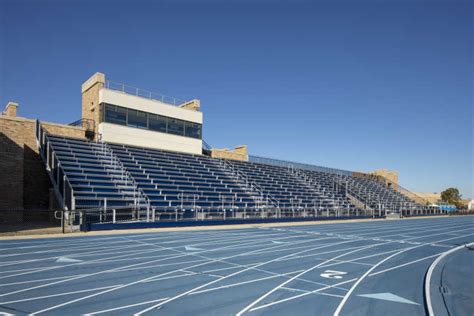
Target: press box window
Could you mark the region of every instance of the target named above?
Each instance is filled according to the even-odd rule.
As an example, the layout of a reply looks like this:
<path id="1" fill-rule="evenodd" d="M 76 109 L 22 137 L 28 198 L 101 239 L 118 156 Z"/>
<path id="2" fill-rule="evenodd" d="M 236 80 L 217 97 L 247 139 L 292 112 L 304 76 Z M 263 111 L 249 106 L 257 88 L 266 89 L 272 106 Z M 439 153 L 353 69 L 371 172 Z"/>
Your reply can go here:
<path id="1" fill-rule="evenodd" d="M 168 133 L 177 135 L 184 136 L 184 121 L 176 119 L 168 118 Z"/>
<path id="2" fill-rule="evenodd" d="M 106 104 L 105 107 L 105 122 L 123 125 L 127 125 L 127 110 L 124 108 Z"/>
<path id="3" fill-rule="evenodd" d="M 190 122 L 185 122 L 185 136 L 194 138 L 201 139 L 201 125 L 199 124 L 194 123 Z"/>
<path id="4" fill-rule="evenodd" d="M 128 126 L 147 129 L 147 113 L 135 110 L 128 109 Z"/>
<path id="5" fill-rule="evenodd" d="M 148 114 L 149 121 L 148 122 L 150 131 L 151 130 L 157 131 L 165 133 L 167 132 L 167 118 L 159 115 L 152 114 Z"/>

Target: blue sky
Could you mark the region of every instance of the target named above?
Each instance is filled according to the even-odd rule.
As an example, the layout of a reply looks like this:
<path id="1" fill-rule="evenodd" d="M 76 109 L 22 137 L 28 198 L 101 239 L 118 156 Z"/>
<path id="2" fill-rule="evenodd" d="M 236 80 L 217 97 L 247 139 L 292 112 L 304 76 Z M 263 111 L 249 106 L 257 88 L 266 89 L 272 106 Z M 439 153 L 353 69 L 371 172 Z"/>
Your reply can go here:
<path id="1" fill-rule="evenodd" d="M 104 72 L 108 79 L 178 97 L 200 99 L 204 116 L 204 138 L 214 146 L 223 148 L 247 143 L 251 154 L 351 170 L 366 171 L 382 168 L 398 170 L 401 184 L 412 190 L 438 192 L 447 187 L 457 186 L 465 197 L 473 197 L 473 4 L 470 0 L 422 1 L 348 1 L 168 1 L 0 1 L 0 100 L 3 105 L 11 99 L 20 103 L 19 115 L 51 121 L 68 123 L 80 118 L 80 84 L 97 71 Z"/>

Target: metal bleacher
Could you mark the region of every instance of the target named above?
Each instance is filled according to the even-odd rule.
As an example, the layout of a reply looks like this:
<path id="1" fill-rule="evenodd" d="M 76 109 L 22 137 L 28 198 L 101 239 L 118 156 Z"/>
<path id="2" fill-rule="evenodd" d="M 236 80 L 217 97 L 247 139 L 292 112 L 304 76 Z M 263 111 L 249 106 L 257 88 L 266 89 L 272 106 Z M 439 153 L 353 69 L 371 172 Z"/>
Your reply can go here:
<path id="1" fill-rule="evenodd" d="M 196 155 L 146 148 L 48 135 L 37 122 L 38 145 L 53 184 L 61 208 L 67 210 L 104 209 L 128 208 L 136 211 L 130 219 L 141 220 L 144 213 L 147 220 L 193 220 L 301 217 L 375 215 L 375 210 L 400 210 L 406 207 L 417 208 L 422 207 L 406 196 L 373 179 L 329 172 L 296 168 L 292 165 L 284 166 L 264 163 L 236 161 L 213 158 L 206 155 Z"/>

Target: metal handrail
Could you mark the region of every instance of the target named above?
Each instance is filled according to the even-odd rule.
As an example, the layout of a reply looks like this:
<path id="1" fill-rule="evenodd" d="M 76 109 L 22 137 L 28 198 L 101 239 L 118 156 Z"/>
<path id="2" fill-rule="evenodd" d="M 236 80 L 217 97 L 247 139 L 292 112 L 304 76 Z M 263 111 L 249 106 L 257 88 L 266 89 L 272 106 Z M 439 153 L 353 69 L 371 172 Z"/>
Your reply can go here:
<path id="1" fill-rule="evenodd" d="M 303 163 L 293 162 L 289 161 L 270 158 L 257 156 L 253 155 L 249 155 L 249 161 L 251 162 L 281 167 L 285 167 L 287 168 L 291 166 L 295 166 L 300 169 L 312 171 L 316 171 L 334 174 L 352 175 L 353 172 L 345 170 L 320 166 Z"/>
<path id="2" fill-rule="evenodd" d="M 294 167 L 293 165 L 289 165 L 288 168 L 289 172 L 295 176 L 296 176 L 301 180 L 305 182 L 308 187 L 309 187 L 315 192 L 322 195 L 326 198 L 330 199 L 332 203 L 336 204 L 338 207 L 342 207 L 338 200 L 337 202 L 334 197 L 334 193 L 332 193 L 332 197 L 327 194 L 331 194 L 330 192 L 326 192 L 325 188 L 322 188 L 322 193 L 320 190 L 316 190 L 314 187 L 321 189 L 321 185 L 311 176 L 303 172 L 299 169 Z"/>
<path id="3" fill-rule="evenodd" d="M 211 150 L 212 149 L 212 145 L 211 147 L 205 140 L 202 140 L 202 143 L 203 149 L 207 150 Z"/>
<path id="4" fill-rule="evenodd" d="M 175 105 L 179 105 L 187 102 L 183 99 L 178 98 L 169 96 L 159 93 L 135 87 L 122 83 L 114 82 L 106 79 L 105 83 L 104 88 L 111 90 L 119 91 L 128 94 L 153 100 L 159 101 L 163 103 Z"/>
<path id="5" fill-rule="evenodd" d="M 278 208 L 279 206 L 279 201 L 274 198 L 271 194 L 265 194 L 263 190 L 259 185 L 254 182 L 251 182 L 246 175 L 241 172 L 240 171 L 235 169 L 233 165 L 225 159 L 219 159 L 219 163 L 224 167 L 224 169 L 230 170 L 238 180 L 239 178 L 243 179 L 247 189 L 251 189 L 248 191 L 252 191 L 256 192 L 264 199 L 266 195 L 267 202 L 269 200 L 273 206 Z"/>
<path id="6" fill-rule="evenodd" d="M 95 131 L 95 120 L 82 118 L 82 119 L 77 120 L 67 125 L 72 126 L 78 126 L 82 127 L 87 130 L 91 131 Z"/>
<path id="7" fill-rule="evenodd" d="M 135 194 L 137 190 L 138 192 L 138 197 L 139 199 L 144 198 L 148 206 L 151 206 L 151 202 L 147 195 L 145 193 L 142 188 L 140 188 L 134 178 L 131 174 L 116 155 L 115 154 L 112 148 L 106 143 L 102 141 L 101 142 L 106 149 L 110 152 L 111 156 L 124 174 L 131 182 L 134 187 L 134 199 L 136 199 Z M 138 206 L 140 206 L 140 203 L 138 203 Z"/>
<path id="8" fill-rule="evenodd" d="M 412 200 L 416 203 L 420 204 L 422 206 L 426 206 L 431 204 L 430 202 L 426 200 L 414 193 L 396 183 L 392 183 L 392 187 L 385 186 L 390 189 L 391 189 L 396 192 L 401 194 Z M 386 178 L 386 177 L 379 175 L 376 176 L 381 177 L 384 181 L 391 181 Z M 398 189 L 399 190 L 394 190 L 393 186 Z"/>
<path id="9" fill-rule="evenodd" d="M 47 132 L 43 129 L 39 120 L 36 120 L 35 126 L 36 130 L 36 135 L 39 152 L 48 169 L 48 173 L 52 181 L 57 193 L 59 194 L 61 198 L 62 208 L 65 209 L 68 205 L 66 198 L 66 184 L 70 193 L 70 205 L 69 210 L 75 210 L 75 203 L 74 190 L 66 173 L 61 163 L 57 157 L 56 151 L 51 151 L 52 158 L 50 167 L 48 157 L 45 157 L 43 151 L 46 146 L 46 152 L 47 154 L 47 149 L 50 143 Z M 57 161 L 57 165 L 58 171 L 56 178 L 54 177 L 53 170 L 53 166 L 55 161 Z M 63 178 L 63 188 L 59 188 L 59 175 L 62 174 Z"/>

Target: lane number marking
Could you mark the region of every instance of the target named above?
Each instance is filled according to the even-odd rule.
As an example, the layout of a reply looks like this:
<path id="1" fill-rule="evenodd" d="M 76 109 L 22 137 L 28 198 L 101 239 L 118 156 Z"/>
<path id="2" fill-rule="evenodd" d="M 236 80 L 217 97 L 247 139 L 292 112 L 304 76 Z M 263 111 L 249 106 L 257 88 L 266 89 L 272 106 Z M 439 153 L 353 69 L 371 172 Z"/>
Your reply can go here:
<path id="1" fill-rule="evenodd" d="M 346 276 L 347 272 L 331 270 L 327 270 L 323 272 L 325 273 L 321 273 L 320 276 L 324 278 L 335 279 L 341 279 L 345 274 Z"/>

